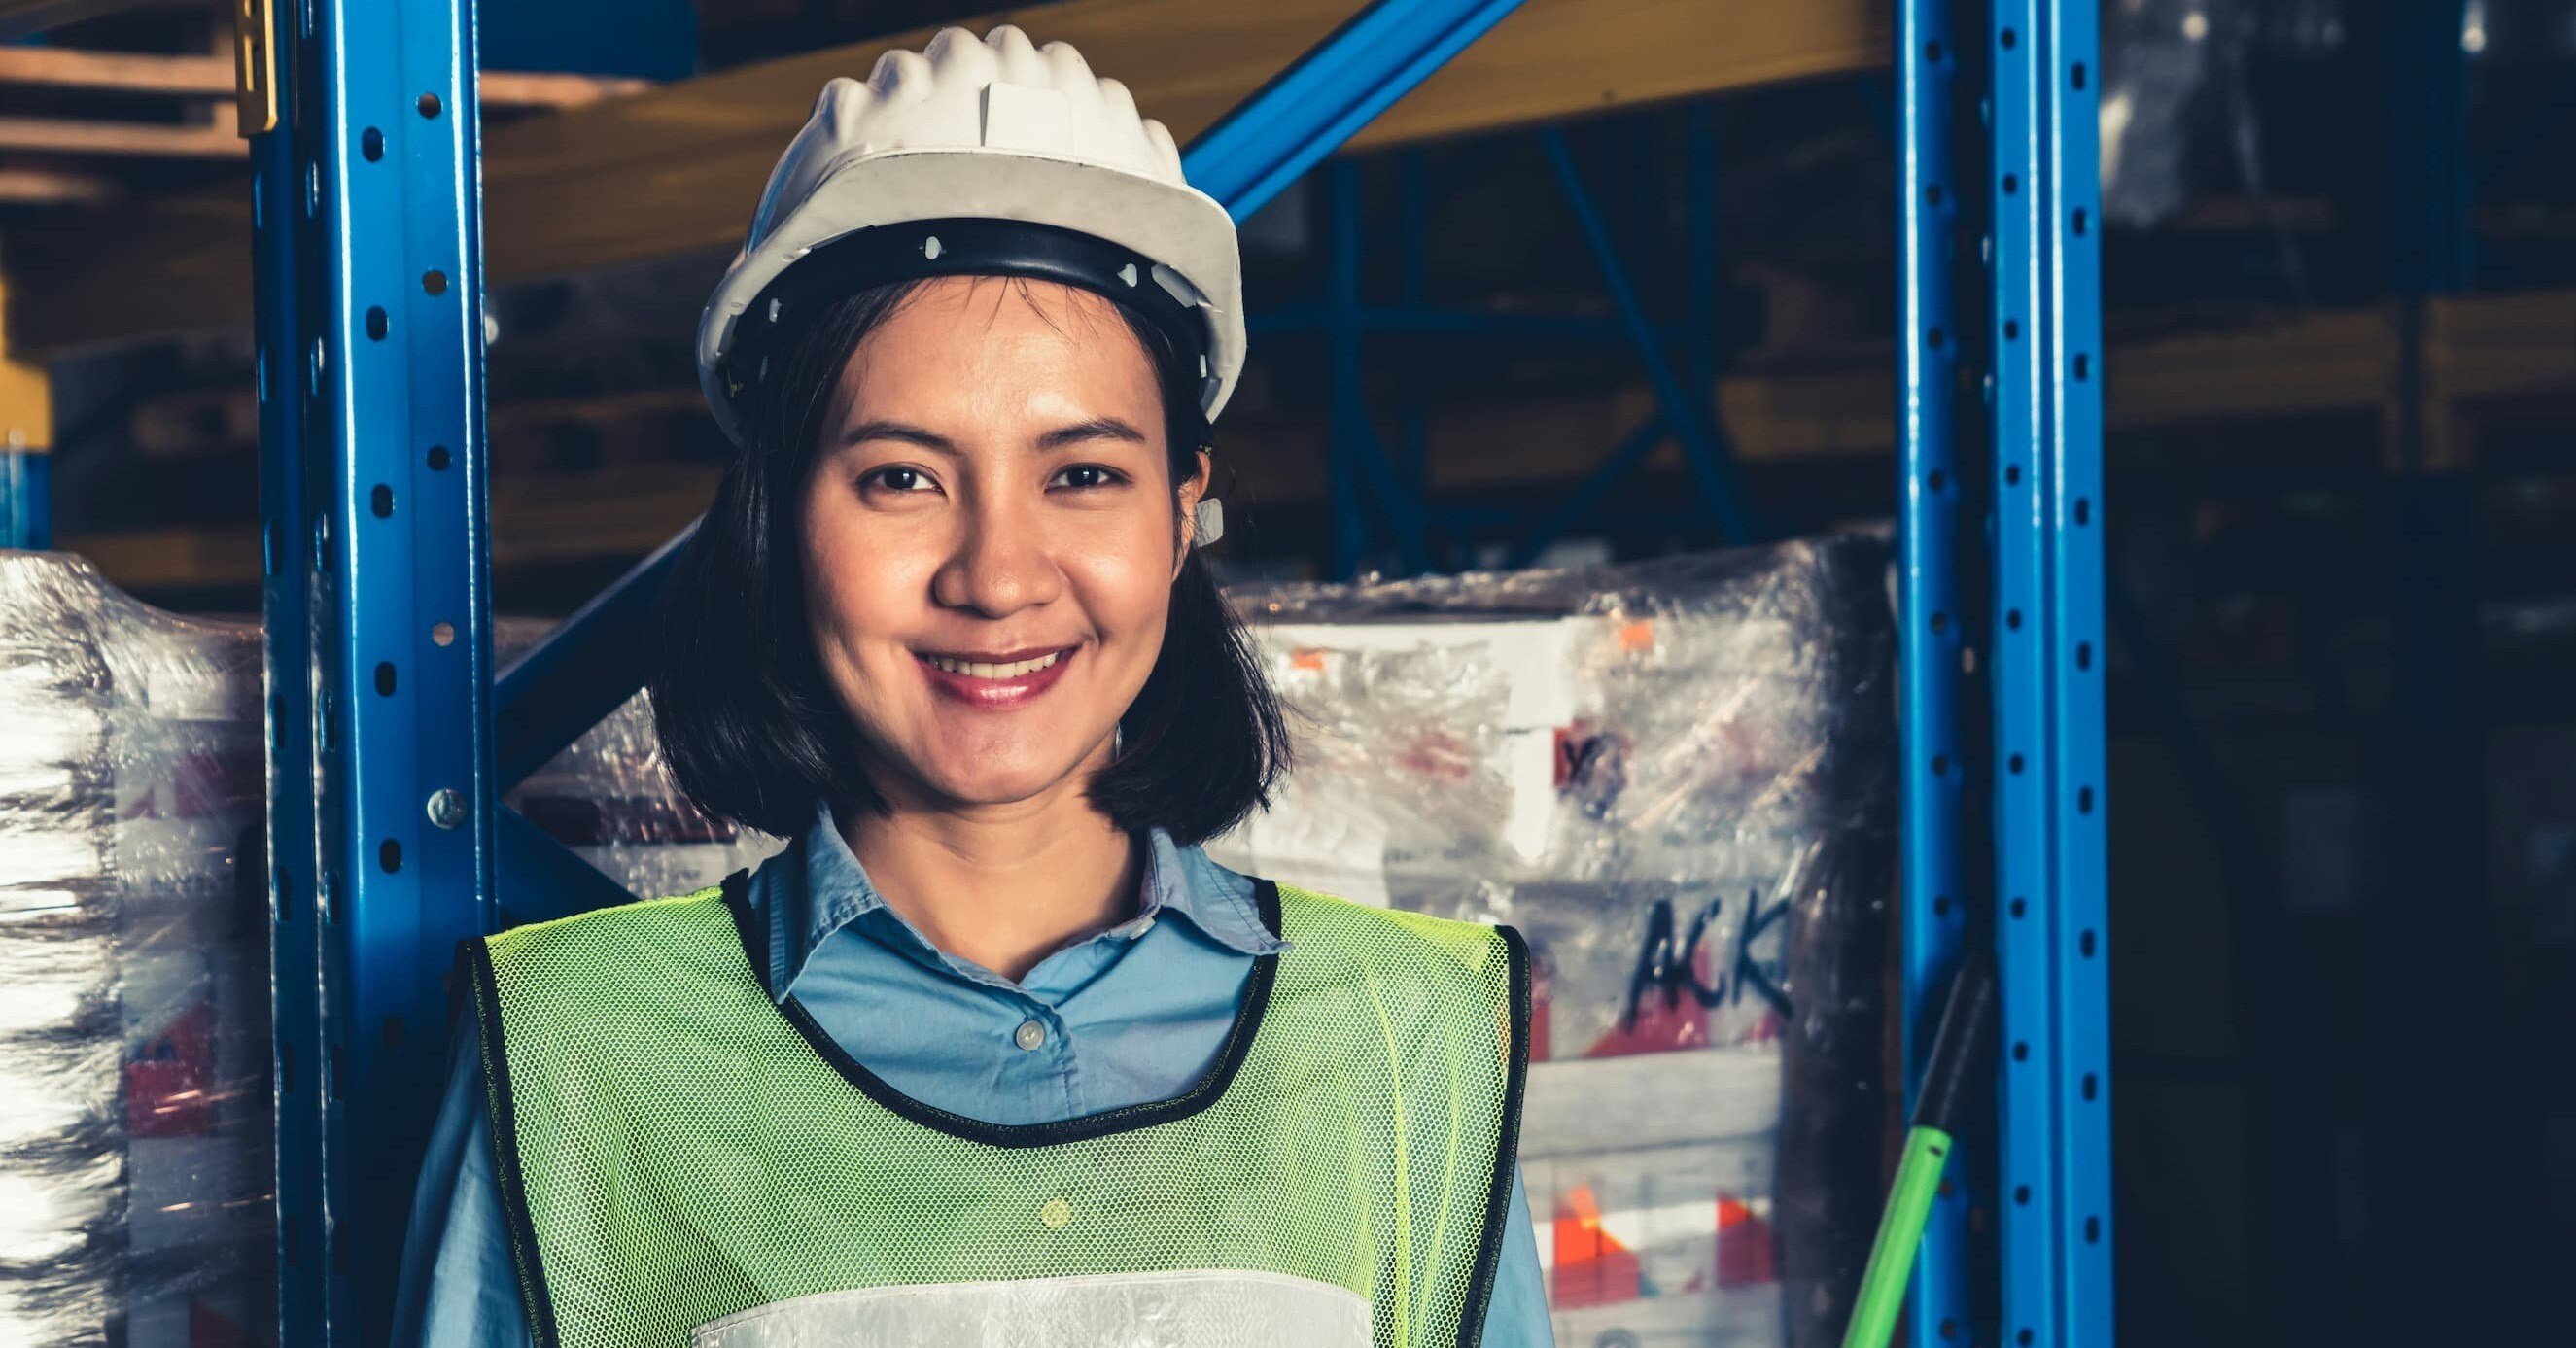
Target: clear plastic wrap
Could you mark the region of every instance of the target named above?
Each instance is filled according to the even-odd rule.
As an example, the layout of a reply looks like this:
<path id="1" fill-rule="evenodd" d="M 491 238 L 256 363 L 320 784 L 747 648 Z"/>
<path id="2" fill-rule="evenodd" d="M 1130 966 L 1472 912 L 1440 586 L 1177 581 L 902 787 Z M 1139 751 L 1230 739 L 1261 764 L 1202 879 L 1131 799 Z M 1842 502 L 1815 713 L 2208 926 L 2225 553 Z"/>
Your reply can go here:
<path id="1" fill-rule="evenodd" d="M 133 601 L 71 555 L 0 551 L 0 1344 L 192 1348 L 270 1342 L 273 1253 L 267 898 L 264 889 L 259 629 L 254 624 L 186 620 Z M 758 858 L 777 843 L 716 826 L 677 799 L 662 771 L 640 695 L 530 779 L 509 800 L 639 894 L 683 893 Z M 540 637 L 549 624 L 522 619 L 498 624 L 504 654 Z"/>
<path id="2" fill-rule="evenodd" d="M 2238 43 L 2241 0 L 2122 0 L 2108 7 L 2104 20 L 2100 142 L 2103 214 L 2110 220 L 2137 228 L 2151 227 L 2188 204 L 2194 187 L 2189 162 L 2193 123 L 2208 115 L 2206 91 L 2221 78 L 2221 45 Z"/>
<path id="3" fill-rule="evenodd" d="M 1565 1343 L 1819 1345 L 1835 1338 L 1875 1219 L 1884 1024 L 1879 994 L 1890 864 L 1892 711 L 1882 549 L 1855 539 L 1621 567 L 1240 595 L 1298 717 L 1301 760 L 1280 807 L 1213 849 L 1234 865 L 1358 898 L 1518 926 L 1533 939 L 1545 993 L 1522 1152 L 1561 1339 Z M 259 649 L 255 626 L 186 621 L 131 602 L 71 557 L 0 552 L 0 1343 L 211 1345 L 266 1342 L 271 1288 L 266 927 L 261 875 Z M 509 795 L 510 803 L 640 895 L 687 892 L 775 850 L 778 841 L 713 824 L 677 798 L 639 695 Z M 545 623 L 504 620 L 495 634 L 501 660 L 538 638 Z"/>
<path id="4" fill-rule="evenodd" d="M 1882 973 L 1893 858 L 1893 644 L 1879 543 L 1838 538 L 1620 567 L 1238 593 L 1291 713 L 1300 759 L 1278 805 L 1209 849 L 1237 868 L 1375 903 L 1516 926 L 1530 939 L 1541 983 L 1524 1163 L 1563 1343 L 1802 1345 L 1835 1341 L 1876 1217 L 1884 1030 Z"/>
<path id="5" fill-rule="evenodd" d="M 640 691 L 509 793 L 504 802 L 641 898 L 687 893 L 715 883 L 730 872 L 752 866 L 784 846 L 782 841 L 708 818 L 681 797 L 660 756 L 648 698 Z M 496 662 L 503 666 L 543 637 L 552 625 L 542 620 L 505 618 L 495 622 Z"/>
<path id="6" fill-rule="evenodd" d="M 259 628 L 252 624 L 188 620 L 132 601 L 71 555 L 0 551 L 0 1344 L 206 1348 L 272 1341 L 273 1249 L 267 898 L 264 890 Z M 678 800 L 663 775 L 640 696 L 585 736 L 509 799 L 639 894 L 683 892 L 756 858 L 776 842 L 719 828 Z M 513 620 L 498 625 L 504 652 L 532 642 L 548 624 Z"/>
<path id="7" fill-rule="evenodd" d="M 255 627 L 183 620 L 128 600 L 76 558 L 0 550 L 0 1342 L 29 1345 L 124 1344 L 137 1348 L 265 1341 L 272 1273 L 267 928 L 261 878 L 259 652 Z"/>

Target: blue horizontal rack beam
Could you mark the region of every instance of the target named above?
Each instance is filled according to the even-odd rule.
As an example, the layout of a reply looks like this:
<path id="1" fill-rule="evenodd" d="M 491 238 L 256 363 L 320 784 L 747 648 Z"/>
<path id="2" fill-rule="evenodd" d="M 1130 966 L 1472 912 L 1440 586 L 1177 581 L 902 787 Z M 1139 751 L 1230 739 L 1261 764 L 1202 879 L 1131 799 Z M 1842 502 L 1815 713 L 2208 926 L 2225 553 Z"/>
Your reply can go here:
<path id="1" fill-rule="evenodd" d="M 1506 566 L 1531 566 L 1569 532 L 1586 522 L 1668 437 L 1676 443 L 1702 508 L 1676 522 L 1623 508 L 1618 527 L 1671 526 L 1741 544 L 1758 536 L 1728 439 L 1715 409 L 1718 293 L 1716 143 L 1713 108 L 1702 102 L 1687 118 L 1685 319 L 1661 323 L 1648 313 L 1606 216 L 1575 168 L 1573 150 L 1561 131 L 1543 129 L 1535 138 L 1559 180 L 1570 214 L 1613 303 L 1614 318 L 1538 313 L 1496 313 L 1428 307 L 1423 303 L 1429 179 L 1417 151 L 1398 158 L 1396 229 L 1400 302 L 1368 304 L 1359 294 L 1364 236 L 1357 171 L 1342 165 L 1328 182 L 1325 302 L 1275 308 L 1252 317 L 1256 334 L 1320 332 L 1329 339 L 1331 575 L 1348 577 L 1379 564 L 1412 574 L 1428 569 L 1437 550 L 1468 564 L 1471 535 L 1507 535 Z M 1621 342 L 1638 352 L 1658 408 L 1622 438 L 1564 498 L 1531 516 L 1509 513 L 1481 522 L 1424 501 L 1426 424 L 1419 386 L 1399 379 L 1395 397 L 1399 431 L 1394 454 L 1381 443 L 1360 396 L 1363 339 L 1398 334 L 1518 341 Z M 1434 549 L 1430 533 L 1447 530 L 1446 548 Z M 1665 353 L 1673 345 L 1682 350 L 1680 369 Z"/>
<path id="2" fill-rule="evenodd" d="M 1194 142 L 1184 157 L 1185 173 L 1240 221 L 1517 6 L 1518 0 L 1376 0 Z M 504 789 L 546 761 L 641 686 L 636 657 L 644 642 L 646 619 L 674 554 L 667 548 L 620 580 L 515 665 L 497 687 Z"/>
<path id="3" fill-rule="evenodd" d="M 1184 159 L 1188 178 L 1240 220 L 1246 219 L 1517 7 L 1521 0 L 1376 0 L 1197 139 Z"/>
<path id="4" fill-rule="evenodd" d="M 277 1136 L 278 1342 L 297 1346 L 386 1342 L 410 1183 L 436 1100 L 448 1001 L 442 983 L 459 941 L 489 929 L 492 914 L 490 676 L 473 0 L 310 0 L 275 7 L 283 115 L 253 146 L 258 405 L 262 433 L 270 883 Z"/>

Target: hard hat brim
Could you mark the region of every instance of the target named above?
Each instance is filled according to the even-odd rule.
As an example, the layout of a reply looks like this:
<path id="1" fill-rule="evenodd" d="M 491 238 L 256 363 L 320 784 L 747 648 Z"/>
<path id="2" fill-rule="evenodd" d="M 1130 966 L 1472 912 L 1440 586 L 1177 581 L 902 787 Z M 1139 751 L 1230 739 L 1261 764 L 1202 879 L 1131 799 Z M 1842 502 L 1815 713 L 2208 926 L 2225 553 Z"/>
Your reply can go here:
<path id="1" fill-rule="evenodd" d="M 1195 189 L 1090 162 L 978 147 L 899 150 L 854 157 L 829 169 L 808 196 L 741 256 L 705 307 L 696 340 L 701 382 L 712 413 L 727 436 L 739 444 L 743 433 L 719 371 L 737 321 L 770 282 L 816 248 L 858 230 L 931 219 L 980 218 L 1045 224 L 1097 237 L 1160 261 L 1202 292 L 1211 339 L 1208 355 L 1214 390 L 1203 410 L 1212 421 L 1228 400 L 1244 360 L 1245 341 L 1240 262 L 1233 223 L 1222 205 Z"/>

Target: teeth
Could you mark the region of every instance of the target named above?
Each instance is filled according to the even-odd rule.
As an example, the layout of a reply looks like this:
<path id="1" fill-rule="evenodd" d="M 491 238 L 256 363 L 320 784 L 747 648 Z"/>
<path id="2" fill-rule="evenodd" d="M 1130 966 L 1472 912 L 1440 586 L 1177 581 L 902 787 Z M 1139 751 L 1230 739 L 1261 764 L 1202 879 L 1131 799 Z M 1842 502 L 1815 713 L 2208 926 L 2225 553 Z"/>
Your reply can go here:
<path id="1" fill-rule="evenodd" d="M 1024 661 L 1002 664 L 971 662 L 948 657 L 930 656 L 927 661 L 944 672 L 980 679 L 1000 680 L 1018 677 L 1044 669 L 1056 663 L 1063 653 L 1055 652 L 1044 656 Z"/>

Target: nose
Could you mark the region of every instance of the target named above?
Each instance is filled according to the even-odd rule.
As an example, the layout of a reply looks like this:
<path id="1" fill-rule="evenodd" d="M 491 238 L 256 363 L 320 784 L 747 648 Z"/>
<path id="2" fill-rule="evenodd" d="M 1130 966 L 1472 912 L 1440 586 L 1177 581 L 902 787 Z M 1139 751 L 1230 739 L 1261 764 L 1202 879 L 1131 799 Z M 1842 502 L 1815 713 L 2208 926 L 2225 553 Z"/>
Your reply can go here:
<path id="1" fill-rule="evenodd" d="M 961 514 L 960 531 L 948 558 L 933 577 L 933 599 L 939 606 L 994 620 L 1054 601 L 1062 592 L 1063 580 L 1037 521 L 1005 501 L 985 499 Z"/>

